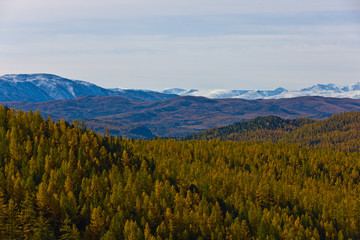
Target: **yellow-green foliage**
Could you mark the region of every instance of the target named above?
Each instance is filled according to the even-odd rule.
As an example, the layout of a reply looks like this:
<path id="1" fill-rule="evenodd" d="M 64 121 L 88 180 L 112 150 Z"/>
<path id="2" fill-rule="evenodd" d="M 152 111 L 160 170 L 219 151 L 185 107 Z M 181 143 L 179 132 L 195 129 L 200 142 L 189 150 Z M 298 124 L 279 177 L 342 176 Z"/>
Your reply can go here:
<path id="1" fill-rule="evenodd" d="M 291 120 L 286 120 L 276 116 L 259 117 L 246 122 L 237 123 L 224 127 L 220 127 L 211 129 L 185 137 L 185 140 L 193 139 L 202 140 L 218 139 L 223 140 L 242 141 L 265 142 L 276 142 L 295 143 L 301 146 L 307 146 L 313 148 L 332 149 L 344 151 L 360 151 L 360 112 L 349 112 L 337 114 L 327 119 L 318 121 L 302 118 Z"/>
<path id="2" fill-rule="evenodd" d="M 143 140 L 132 140 L 99 135 L 75 123 L 70 125 L 63 121 L 54 124 L 50 119 L 44 120 L 39 113 L 26 113 L 7 109 L 0 106 L 0 239 L 7 239 L 350 239 L 360 239 L 360 189 L 359 184 L 360 156 L 358 152 L 349 153 L 326 149 L 320 150 L 301 148 L 293 144 L 279 143 L 244 143 L 214 140 L 207 141 Z"/>

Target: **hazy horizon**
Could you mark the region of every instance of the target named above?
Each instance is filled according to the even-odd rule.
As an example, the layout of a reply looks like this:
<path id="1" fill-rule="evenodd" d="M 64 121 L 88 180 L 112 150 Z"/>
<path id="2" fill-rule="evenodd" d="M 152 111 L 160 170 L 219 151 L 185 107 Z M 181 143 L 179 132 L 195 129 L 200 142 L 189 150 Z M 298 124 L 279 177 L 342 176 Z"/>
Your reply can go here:
<path id="1" fill-rule="evenodd" d="M 248 91 L 257 90 L 261 90 L 268 91 L 275 90 L 279 88 L 284 88 L 289 91 L 296 91 L 311 87 L 318 85 L 334 85 L 338 87 L 346 87 L 348 86 L 360 84 L 360 81 L 355 82 L 347 84 L 339 84 L 328 82 L 330 83 L 321 84 L 323 83 L 318 83 L 311 85 L 302 86 L 298 88 L 286 88 L 282 86 L 278 86 L 271 88 L 259 88 L 255 89 L 235 88 L 197 88 L 199 89 L 191 88 L 184 88 L 176 86 L 165 88 L 154 89 L 152 88 L 144 89 L 146 88 L 130 88 L 115 86 L 105 87 L 100 84 L 90 82 L 85 79 L 73 79 L 68 77 L 55 74 L 51 73 L 8 73 L 6 74 L 0 75 L 0 77 L 2 77 L 6 75 L 30 75 L 43 74 L 56 75 L 56 76 L 75 81 L 83 81 L 91 83 L 96 85 L 105 89 L 122 89 L 126 90 L 127 89 L 134 90 L 157 91 L 161 92 L 165 90 L 177 89 L 188 90 L 197 90 L 201 91 L 206 92 L 214 90 L 250 90 Z"/>
<path id="2" fill-rule="evenodd" d="M 303 88 L 318 84 L 327 84 L 331 83 L 342 86 L 353 84 L 360 81 L 360 10 L 360 3 L 355 0 L 338 1 L 334 0 L 304 1 L 282 0 L 270 1 L 201 0 L 180 2 L 160 0 L 146 1 L 142 0 L 124 1 L 106 0 L 101 2 L 80 0 L 75 2 L 70 0 L 58 1 L 35 0 L 30 2 L 25 0 L 2 0 L 0 4 L 0 74 L 44 72 L 61 76 L 66 78 L 87 81 L 106 88 L 124 88 L 157 90 L 173 88 L 196 89 L 272 89 L 283 87 L 290 90 Z"/>

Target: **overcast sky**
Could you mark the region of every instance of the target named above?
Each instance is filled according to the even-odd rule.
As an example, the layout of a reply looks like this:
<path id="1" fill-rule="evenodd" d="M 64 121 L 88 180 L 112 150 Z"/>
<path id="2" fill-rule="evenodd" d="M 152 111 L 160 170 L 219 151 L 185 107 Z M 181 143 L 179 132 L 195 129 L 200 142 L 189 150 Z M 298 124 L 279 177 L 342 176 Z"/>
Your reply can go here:
<path id="1" fill-rule="evenodd" d="M 175 87 L 205 89 L 272 89 L 280 86 L 289 89 L 296 89 L 320 83 L 334 83 L 340 85 L 352 84 L 360 81 L 360 0 L 184 0 L 30 0 L 0 0 L 0 75 L 11 73 L 51 73 L 68 78 L 88 81 L 104 87 L 112 87 L 146 89 L 156 90 Z"/>

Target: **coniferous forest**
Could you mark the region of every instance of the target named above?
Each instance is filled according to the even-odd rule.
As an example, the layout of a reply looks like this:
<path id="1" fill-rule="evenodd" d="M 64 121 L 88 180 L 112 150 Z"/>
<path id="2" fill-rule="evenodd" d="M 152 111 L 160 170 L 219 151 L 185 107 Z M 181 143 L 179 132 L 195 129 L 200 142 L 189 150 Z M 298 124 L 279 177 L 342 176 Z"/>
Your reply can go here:
<path id="1" fill-rule="evenodd" d="M 51 118 L 44 119 L 39 112 L 23 112 L 0 106 L 0 239 L 176 239 L 360 239 L 360 153 L 354 148 L 347 152 L 344 141 L 341 149 L 326 146 L 316 147 L 296 143 L 279 142 L 200 140 L 177 141 L 172 139 L 136 140 L 97 134 L 77 121 L 70 124 L 62 120 L 55 122 Z M 346 126 L 346 115 L 339 115 Z M 319 137 L 316 143 L 329 140 Z M 356 135 L 350 128 L 349 136 Z M 353 137 L 348 144 L 355 144 Z M 302 139 L 307 139 L 303 133 Z"/>
<path id="2" fill-rule="evenodd" d="M 240 122 L 228 126 L 209 129 L 183 138 L 183 140 L 188 140 L 192 139 L 201 140 L 207 140 L 214 139 L 238 141 L 264 142 L 285 143 L 295 143 L 301 146 L 305 146 L 313 148 L 332 149 L 344 151 L 360 151 L 360 112 L 347 112 L 334 115 L 328 119 L 320 120 L 315 120 L 303 118 L 288 120 L 275 116 L 258 117 L 247 122 Z"/>

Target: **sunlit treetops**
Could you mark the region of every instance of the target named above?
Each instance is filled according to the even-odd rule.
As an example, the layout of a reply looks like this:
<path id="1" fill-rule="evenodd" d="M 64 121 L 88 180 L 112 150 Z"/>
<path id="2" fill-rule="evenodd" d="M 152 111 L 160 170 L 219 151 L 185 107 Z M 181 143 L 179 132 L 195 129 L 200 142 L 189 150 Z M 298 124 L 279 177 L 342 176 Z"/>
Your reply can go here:
<path id="1" fill-rule="evenodd" d="M 201 140 L 217 139 L 224 140 L 241 141 L 264 142 L 272 142 L 277 143 L 281 142 L 288 143 L 293 143 L 314 148 L 335 149 L 345 151 L 360 151 L 360 112 L 348 112 L 346 113 L 337 114 L 325 120 L 315 120 L 303 118 L 287 120 L 275 116 L 259 117 L 247 122 L 242 122 L 230 125 L 225 127 L 213 128 L 184 138 L 184 140 L 194 139 Z"/>
<path id="2" fill-rule="evenodd" d="M 212 140 L 198 140 L 182 141 L 157 139 L 153 140 L 134 140 L 100 135 L 84 127 L 76 121 L 70 124 L 62 120 L 54 122 L 49 118 L 43 119 L 39 112 L 22 112 L 0 106 L 0 239 L 350 239 L 360 239 L 360 210 L 359 189 L 360 171 L 359 153 L 324 149 L 313 149 L 288 143 L 258 143 Z"/>

